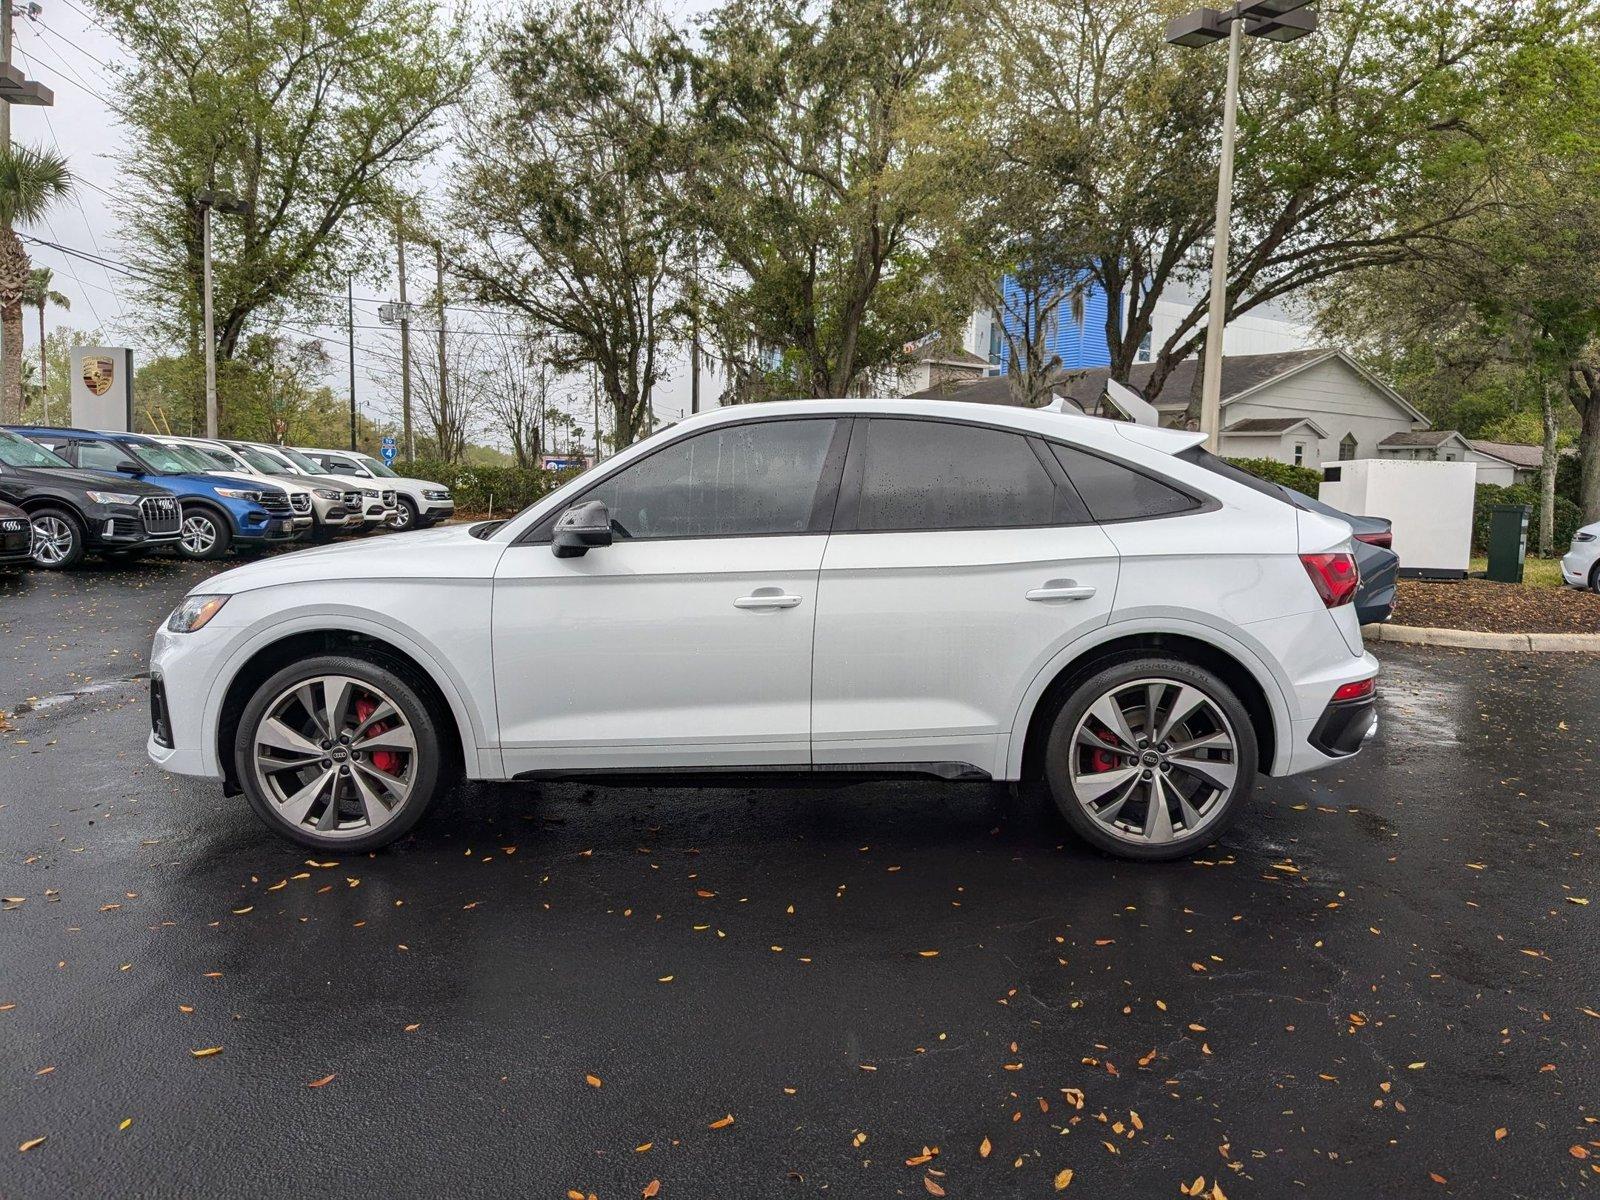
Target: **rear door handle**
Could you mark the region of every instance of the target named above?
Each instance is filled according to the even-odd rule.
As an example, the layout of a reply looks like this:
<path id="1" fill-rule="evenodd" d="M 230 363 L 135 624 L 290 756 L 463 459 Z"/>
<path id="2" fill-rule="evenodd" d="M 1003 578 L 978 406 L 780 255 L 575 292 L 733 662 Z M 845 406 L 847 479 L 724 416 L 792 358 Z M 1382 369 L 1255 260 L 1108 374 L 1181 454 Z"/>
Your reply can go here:
<path id="1" fill-rule="evenodd" d="M 784 593 L 780 588 L 758 588 L 753 594 L 735 599 L 733 603 L 736 608 L 747 610 L 773 610 L 794 608 L 801 604 L 802 600 L 800 596 Z"/>
<path id="2" fill-rule="evenodd" d="M 1078 585 L 1072 580 L 1049 581 L 1045 586 L 1030 590 L 1024 594 L 1027 600 L 1032 601 L 1079 600 L 1094 597 L 1097 589 L 1091 585 Z"/>

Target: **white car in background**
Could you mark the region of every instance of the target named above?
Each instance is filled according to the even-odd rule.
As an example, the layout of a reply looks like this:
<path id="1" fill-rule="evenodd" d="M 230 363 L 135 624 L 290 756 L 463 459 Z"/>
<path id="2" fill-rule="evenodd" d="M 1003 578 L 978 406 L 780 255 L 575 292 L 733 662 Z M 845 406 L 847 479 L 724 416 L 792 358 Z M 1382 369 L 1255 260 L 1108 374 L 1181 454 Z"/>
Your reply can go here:
<path id="1" fill-rule="evenodd" d="M 321 464 L 295 448 L 286 446 L 251 443 L 253 447 L 282 461 L 292 470 L 302 475 L 334 480 L 344 487 L 361 492 L 362 497 L 361 528 L 370 529 L 392 524 L 400 511 L 396 492 L 366 474 L 354 475 L 335 470 L 325 470 Z"/>
<path id="2" fill-rule="evenodd" d="M 454 515 L 455 504 L 449 489 L 437 482 L 400 476 L 389 467 L 371 456 L 357 452 L 314 449 L 305 449 L 304 453 L 333 474 L 368 478 L 396 491 L 400 511 L 390 521 L 391 527 L 398 531 L 426 528 Z"/>
<path id="3" fill-rule="evenodd" d="M 1094 846 L 1134 859 L 1180 858 L 1213 841 L 1248 802 L 1257 773 L 1288 775 L 1343 761 L 1376 729 L 1375 659 L 1365 652 L 1353 603 L 1358 583 L 1349 526 L 1175 456 L 1201 435 L 1017 409 L 938 401 L 860 399 L 737 405 L 694 416 L 632 446 L 509 519 L 318 548 L 241 567 L 205 580 L 170 616 L 153 644 L 151 758 L 169 771 L 218 779 L 281 835 L 321 850 L 376 848 L 404 835 L 456 775 L 492 780 L 656 776 L 670 780 L 801 775 L 819 783 L 901 773 L 956 780 L 1046 779 L 1065 820 Z"/>
<path id="4" fill-rule="evenodd" d="M 1569 551 L 1561 560 L 1562 577 L 1568 585 L 1600 592 L 1600 521 L 1580 528 L 1575 534 Z"/>

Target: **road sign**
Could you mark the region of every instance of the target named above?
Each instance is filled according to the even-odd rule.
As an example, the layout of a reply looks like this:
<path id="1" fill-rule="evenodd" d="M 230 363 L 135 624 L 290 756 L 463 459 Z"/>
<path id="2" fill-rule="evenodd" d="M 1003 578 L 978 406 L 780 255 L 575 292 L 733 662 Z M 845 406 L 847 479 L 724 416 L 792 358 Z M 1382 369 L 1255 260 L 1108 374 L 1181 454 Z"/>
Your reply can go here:
<path id="1" fill-rule="evenodd" d="M 392 464 L 396 457 L 397 453 L 397 448 L 391 444 L 387 444 L 380 447 L 380 453 L 386 464 Z"/>
<path id="2" fill-rule="evenodd" d="M 380 444 L 384 447 L 393 447 L 397 444 L 395 436 L 390 435 L 386 435 L 381 438 Z"/>

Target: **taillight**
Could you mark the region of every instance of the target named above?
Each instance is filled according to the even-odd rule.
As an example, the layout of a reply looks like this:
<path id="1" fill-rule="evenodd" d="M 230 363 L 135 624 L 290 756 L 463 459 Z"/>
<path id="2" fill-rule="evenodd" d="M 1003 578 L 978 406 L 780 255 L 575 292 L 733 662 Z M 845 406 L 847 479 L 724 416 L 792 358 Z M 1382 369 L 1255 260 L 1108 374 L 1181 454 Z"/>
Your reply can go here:
<path id="1" fill-rule="evenodd" d="M 1392 531 L 1386 530 L 1381 532 L 1355 533 L 1354 538 L 1365 543 L 1391 550 L 1393 540 Z"/>
<path id="2" fill-rule="evenodd" d="M 1303 566 L 1326 607 L 1331 609 L 1351 602 L 1359 586 L 1359 575 L 1353 555 L 1343 552 L 1299 555 Z"/>
<path id="3" fill-rule="evenodd" d="M 1371 697 L 1375 691 L 1375 678 L 1367 679 L 1344 684 L 1337 688 L 1331 699 L 1333 703 L 1352 701 Z"/>

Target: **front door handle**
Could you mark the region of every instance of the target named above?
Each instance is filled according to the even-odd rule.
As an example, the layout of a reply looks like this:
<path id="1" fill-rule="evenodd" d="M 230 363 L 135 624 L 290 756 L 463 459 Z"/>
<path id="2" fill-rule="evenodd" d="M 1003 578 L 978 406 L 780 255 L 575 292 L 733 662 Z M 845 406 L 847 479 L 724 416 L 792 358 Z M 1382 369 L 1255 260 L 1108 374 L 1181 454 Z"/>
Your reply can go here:
<path id="1" fill-rule="evenodd" d="M 1097 589 L 1091 585 L 1077 585 L 1073 580 L 1051 580 L 1040 588 L 1032 589 L 1025 593 L 1026 600 L 1032 601 L 1080 600 L 1094 597 Z"/>
<path id="2" fill-rule="evenodd" d="M 767 610 L 790 609 L 798 606 L 803 601 L 800 596 L 784 593 L 779 587 L 758 588 L 752 595 L 737 598 L 733 603 L 736 608 L 747 610 Z"/>

